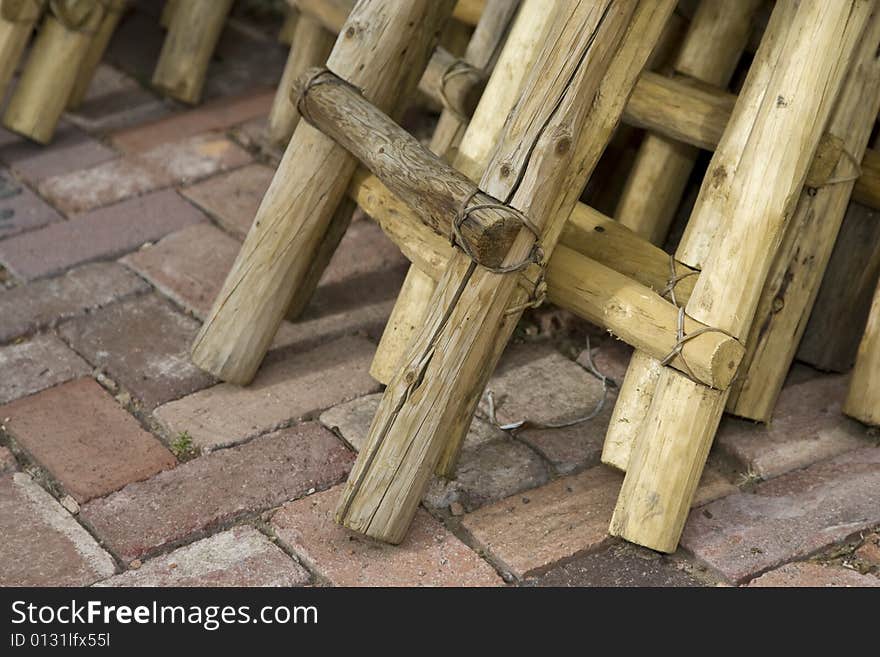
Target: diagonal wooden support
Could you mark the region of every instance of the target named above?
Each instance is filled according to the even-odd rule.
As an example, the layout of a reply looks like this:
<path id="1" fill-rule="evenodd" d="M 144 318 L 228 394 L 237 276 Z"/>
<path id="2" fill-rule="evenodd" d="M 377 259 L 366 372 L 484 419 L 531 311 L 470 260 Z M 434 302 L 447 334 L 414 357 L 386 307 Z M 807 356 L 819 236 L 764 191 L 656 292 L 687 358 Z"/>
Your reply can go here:
<path id="1" fill-rule="evenodd" d="M 168 30 L 152 80 L 152 85 L 174 99 L 189 104 L 197 104 L 201 98 L 209 64 L 234 0 L 177 0 L 173 8 Z"/>
<path id="2" fill-rule="evenodd" d="M 746 83 L 748 88 L 741 96 L 727 131 L 707 174 L 689 229 L 698 230 L 710 222 L 720 231 L 702 259 L 703 270 L 687 306 L 688 313 L 707 324 L 721 327 L 734 335 L 747 334 L 772 261 L 806 178 L 807 171 L 858 41 L 874 7 L 874 2 L 797 3 L 781 0 L 776 5 L 768 30 Z M 675 550 L 728 394 L 704 387 L 668 368 L 661 369 L 649 411 L 637 435 L 610 528 L 612 534 L 665 553 Z M 726 141 L 740 145 L 735 162 L 724 161 Z"/>
<path id="3" fill-rule="evenodd" d="M 0 99 L 5 97 L 6 89 L 17 67 L 35 26 L 44 8 L 45 0 L 0 0 Z"/>
<path id="4" fill-rule="evenodd" d="M 665 239 L 698 154 L 696 149 L 660 135 L 648 133 L 641 144 L 633 167 L 615 211 L 615 218 L 623 224 L 658 245 Z M 737 2 L 726 0 L 703 0 L 699 5 L 672 68 L 676 72 L 719 87 L 727 86 L 747 42 L 752 26 L 752 19 L 762 0 L 741 0 Z"/>
<path id="5" fill-rule="evenodd" d="M 3 123 L 7 128 L 40 143 L 46 144 L 50 141 L 74 87 L 79 69 L 87 55 L 94 36 L 103 19 L 105 11 L 104 4 L 96 0 L 59 0 L 50 5 L 51 10 L 45 17 L 4 116 Z"/>
<path id="6" fill-rule="evenodd" d="M 358 163 L 346 150 L 307 124 L 300 122 L 260 207 L 252 227 L 215 303 L 193 346 L 192 357 L 196 364 L 224 380 L 244 384 L 251 381 L 275 334 L 295 290 L 308 277 L 313 250 L 323 240 Z M 327 63 L 329 69 L 361 90 L 378 108 L 387 110 L 413 90 L 434 48 L 437 35 L 452 11 L 452 1 L 418 0 L 406 3 L 389 0 L 361 1 L 349 17 L 350 25 L 341 33 Z"/>
<path id="7" fill-rule="evenodd" d="M 457 112 L 444 110 L 431 143 L 431 150 L 450 161 L 469 178 L 476 181 L 481 177 L 493 148 L 503 127 L 504 120 L 517 99 L 526 75 L 540 48 L 540 37 L 548 24 L 554 5 L 543 0 L 524 0 L 472 119 L 466 129 Z M 370 373 L 376 380 L 388 384 L 416 331 L 424 324 L 436 282 L 414 265 L 408 272 L 372 361 Z M 505 5 L 514 4 L 494 0 L 486 7 L 464 58 L 484 71 L 490 67 L 499 43 L 499 13 L 503 19 Z"/>
<path id="8" fill-rule="evenodd" d="M 473 110 L 473 99 L 479 96 L 484 84 L 484 74 L 469 63 L 457 59 L 438 45 L 433 54 L 419 83 L 420 91 L 437 100 L 440 104 L 449 106 L 456 115 L 469 115 Z M 323 240 L 310 258 L 309 273 L 295 291 L 287 312 L 288 320 L 296 320 L 308 304 L 320 279 L 348 226 L 354 207 L 345 202 L 334 217 Z M 328 32 L 339 33 L 354 4 L 354 0 L 294 0 L 303 18 L 319 23 Z M 316 56 L 312 53 L 295 54 L 292 50 L 287 66 L 296 61 L 296 72 L 286 69 L 273 108 L 281 108 L 287 112 L 295 125 L 298 115 L 288 95 L 295 76 L 310 66 L 324 63 L 326 54 Z M 493 39 L 504 37 L 499 21 L 510 14 L 509 6 L 516 3 L 512 0 L 492 0 L 481 16 L 474 38 L 490 46 Z M 282 113 L 280 117 L 284 131 L 279 130 L 276 138 L 284 143 L 289 139 L 288 129 L 292 132 L 294 126 L 284 122 Z M 397 119 L 406 107 L 406 103 L 397 103 L 393 116 Z M 270 124 L 274 121 L 270 115 Z M 310 27 L 315 29 L 314 22 Z"/>
<path id="9" fill-rule="evenodd" d="M 536 237 L 548 256 L 552 252 L 567 216 L 616 125 L 637 76 L 658 39 L 674 2 L 566 2 L 559 6 L 545 46 L 518 105 L 508 120 L 504 135 L 481 182 L 481 189 L 527 216 L 533 228 L 522 230 L 504 262 L 511 266 L 527 260 L 535 253 Z M 387 542 L 399 542 L 404 536 L 430 477 L 447 443 L 460 443 L 486 382 L 532 292 L 521 289 L 515 276 L 488 271 L 457 250 L 438 286 L 427 322 L 408 352 L 404 366 L 386 389 L 365 447 L 360 453 L 337 508 L 337 521 L 352 529 Z"/>
<path id="10" fill-rule="evenodd" d="M 802 193 L 795 212 L 787 226 L 784 238 L 769 273 L 746 344 L 749 348 L 727 402 L 727 411 L 735 415 L 765 422 L 769 421 L 803 333 L 846 211 L 859 169 L 856 164 L 862 159 L 880 104 L 880 60 L 875 57 L 880 41 L 880 18 L 874 18 L 866 30 L 828 126 L 828 132 L 841 138 L 847 157 L 841 160 L 832 179 L 837 182 Z"/>

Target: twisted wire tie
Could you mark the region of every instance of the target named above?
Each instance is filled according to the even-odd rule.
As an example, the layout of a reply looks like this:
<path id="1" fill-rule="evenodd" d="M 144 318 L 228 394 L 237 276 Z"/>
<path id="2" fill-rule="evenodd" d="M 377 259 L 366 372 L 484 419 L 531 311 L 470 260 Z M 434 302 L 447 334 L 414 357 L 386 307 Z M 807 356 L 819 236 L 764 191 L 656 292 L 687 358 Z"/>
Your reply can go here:
<path id="1" fill-rule="evenodd" d="M 481 191 L 477 188 L 464 199 L 452 223 L 451 244 L 461 249 L 473 262 L 494 273 L 505 274 L 521 272 L 533 264 L 537 264 L 541 270 L 528 301 L 510 308 L 505 312 L 505 316 L 517 313 L 530 307 L 537 308 L 546 300 L 547 288 L 545 279 L 544 252 L 541 242 L 540 230 L 525 214 L 513 207 L 499 202 L 487 202 L 470 205 L 474 197 Z M 490 266 L 483 264 L 479 259 L 468 242 L 463 236 L 461 227 L 463 223 L 472 212 L 484 209 L 494 209 L 511 214 L 528 230 L 534 235 L 535 240 L 528 255 L 519 262 L 508 265 Z"/>

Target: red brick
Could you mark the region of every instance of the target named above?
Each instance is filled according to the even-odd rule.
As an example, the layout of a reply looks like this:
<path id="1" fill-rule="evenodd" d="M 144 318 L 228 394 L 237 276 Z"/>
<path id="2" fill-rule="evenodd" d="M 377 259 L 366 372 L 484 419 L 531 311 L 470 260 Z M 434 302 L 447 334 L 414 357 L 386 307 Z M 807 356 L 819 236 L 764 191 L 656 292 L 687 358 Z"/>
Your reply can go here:
<path id="1" fill-rule="evenodd" d="M 55 336 L 49 335 L 40 335 L 28 341 L 0 348 L 0 372 L 5 373 L 0 379 L 0 403 L 5 403 L 89 373 L 91 369 L 87 363 Z"/>
<path id="2" fill-rule="evenodd" d="M 126 562 L 176 544 L 189 537 L 197 537 L 226 522 L 274 507 L 301 496 L 311 489 L 324 489 L 337 483 L 347 475 L 354 457 L 331 433 L 318 424 L 308 423 L 263 436 L 238 447 L 218 451 L 187 462 L 143 482 L 134 483 L 107 497 L 91 501 L 82 507 L 80 514 L 107 546 Z"/>
<path id="3" fill-rule="evenodd" d="M 33 185 L 47 178 L 94 166 L 117 157 L 116 152 L 67 122 L 61 121 L 49 147 L 25 140 L 17 140 L 0 148 L 0 160 L 6 164 L 22 179 Z"/>
<path id="4" fill-rule="evenodd" d="M 211 130 L 222 130 L 256 117 L 268 114 L 274 97 L 274 91 L 263 90 L 258 93 L 250 92 L 234 98 L 225 98 L 205 103 L 195 110 L 186 111 L 143 125 L 117 132 L 111 138 L 113 145 L 125 152 L 134 153 L 147 151 L 164 142 L 177 142 L 191 136 Z"/>
<path id="5" fill-rule="evenodd" d="M 172 181 L 165 173 L 139 160 L 120 157 L 91 168 L 79 170 L 43 180 L 39 186 L 39 192 L 61 211 L 68 215 L 73 215 L 109 205 L 171 185 Z"/>
<path id="6" fill-rule="evenodd" d="M 473 535 L 479 545 L 499 559 L 514 576 L 523 577 L 537 574 L 559 562 L 600 546 L 608 540 L 607 530 L 623 476 L 601 465 L 576 475 L 559 479 L 544 486 L 497 502 L 464 516 L 462 526 Z"/>
<path id="7" fill-rule="evenodd" d="M 557 423 L 584 417 L 594 412 L 603 397 L 601 382 L 583 368 L 547 345 L 526 343 L 508 348 L 487 388 L 495 397 L 497 420 L 503 424 L 527 419 L 539 423 Z M 570 473 L 598 463 L 606 431 L 614 404 L 614 391 L 610 390 L 602 412 L 595 418 L 569 427 L 554 429 L 525 429 L 517 433 L 518 438 L 530 445 L 551 462 L 560 473 Z M 485 396 L 479 407 L 484 414 L 489 413 Z"/>
<path id="8" fill-rule="evenodd" d="M 145 479 L 165 469 L 173 468 L 177 463 L 174 457 L 159 441 L 146 431 L 92 378 L 82 378 L 0 407 L 7 431 L 80 503 L 108 494 L 131 482 Z"/>
<path id="9" fill-rule="evenodd" d="M 168 186 L 200 179 L 226 169 L 243 165 L 250 161 L 250 156 L 231 141 L 215 133 L 206 133 L 178 142 L 163 144 L 143 153 L 125 156 L 98 166 L 47 179 L 40 184 L 39 191 L 58 208 L 69 215 L 87 211 Z"/>
<path id="10" fill-rule="evenodd" d="M 190 346 L 199 328 L 196 321 L 172 308 L 170 304 L 153 293 L 109 306 L 83 317 L 72 320 L 61 326 L 60 332 L 76 350 L 128 390 L 148 410 L 169 400 L 176 399 L 212 384 L 214 380 L 195 366 L 189 359 Z"/>
<path id="11" fill-rule="evenodd" d="M 733 582 L 741 582 L 780 564 L 807 556 L 880 523 L 880 448 L 869 447 L 853 451 L 802 470 L 791 472 L 758 485 L 752 493 L 734 494 L 692 511 L 682 538 L 682 546 Z"/>
<path id="12" fill-rule="evenodd" d="M 553 569 L 540 577 L 526 581 L 527 585 L 549 587 L 695 587 L 703 585 L 666 556 L 634 545 L 623 543 L 615 543 L 597 552 L 583 555 Z"/>
<path id="13" fill-rule="evenodd" d="M 106 64 L 102 63 L 97 68 L 84 100 L 78 108 L 65 114 L 66 119 L 78 127 L 90 133 L 106 133 L 157 120 L 166 116 L 171 112 L 171 105 L 139 85 L 136 81 Z"/>
<path id="14" fill-rule="evenodd" d="M 61 216 L 50 206 L 43 201 L 25 186 L 19 183 L 7 172 L 0 168 L 0 239 L 43 226 L 47 224 L 62 220 Z"/>
<path id="15" fill-rule="evenodd" d="M 4 536 L 0 544 L 0 586 L 87 586 L 114 573 L 115 567 L 113 560 L 77 522 L 47 493 L 26 474 L 19 473 L 0 477 L 0 535 Z"/>
<path id="16" fill-rule="evenodd" d="M 486 504 L 544 484 L 549 478 L 548 468 L 541 458 L 529 448 L 483 420 L 475 418 L 465 439 L 454 477 L 449 479 L 435 477 L 430 484 L 423 502 L 429 507 L 446 511 L 453 505 L 460 505 L 463 510 L 471 511 Z M 358 450 L 365 444 L 369 429 L 382 395 L 374 394 L 338 405 L 320 415 L 321 422 L 341 434 L 344 439 Z"/>
<path id="17" fill-rule="evenodd" d="M 848 377 L 837 375 L 814 376 L 802 381 L 790 381 L 782 391 L 771 423 L 767 426 L 730 418 L 724 418 L 716 440 L 717 450 L 726 455 L 744 472 L 766 479 L 827 459 L 868 444 L 865 427 L 841 414 L 841 407 L 848 385 Z"/>
<path id="18" fill-rule="evenodd" d="M 807 562 L 800 562 L 787 564 L 775 570 L 769 572 L 751 581 L 747 586 L 754 587 L 880 587 L 880 578 L 862 574 L 846 568 Z"/>
<path id="19" fill-rule="evenodd" d="M 309 416 L 338 403 L 375 391 L 379 387 L 367 373 L 375 347 L 363 338 L 346 337 L 307 352 L 267 358 L 253 383 L 246 387 L 222 383 L 159 407 L 153 415 L 172 436 L 186 430 L 198 447 L 211 449 L 231 445 L 281 426 L 292 420 Z"/>
<path id="20" fill-rule="evenodd" d="M 0 475 L 5 475 L 14 472 L 18 470 L 18 463 L 13 453 L 6 447 L 0 446 Z"/>
<path id="21" fill-rule="evenodd" d="M 303 586 L 309 582 L 310 576 L 308 572 L 253 527 L 240 526 L 177 549 L 169 554 L 149 560 L 136 570 L 131 570 L 98 583 L 97 586 L 174 587 L 282 587 Z"/>
<path id="22" fill-rule="evenodd" d="M 182 194 L 201 207 L 225 229 L 240 239 L 244 238 L 251 226 L 257 210 L 274 175 L 274 169 L 261 164 L 254 163 L 224 174 L 218 175 L 181 190 Z"/>
<path id="23" fill-rule="evenodd" d="M 148 241 L 154 241 L 171 232 L 204 220 L 204 215 L 172 190 L 166 190 L 97 210 L 70 221 L 56 223 L 0 242 L 0 260 L 18 279 L 29 280 L 50 275 L 89 261 L 116 257 L 133 250 Z"/>
<path id="24" fill-rule="evenodd" d="M 9 289 L 0 294 L 0 343 L 53 326 L 60 321 L 78 316 L 106 305 L 149 290 L 149 285 L 117 263 L 93 263 L 76 268 L 59 277 L 37 281 Z"/>
<path id="25" fill-rule="evenodd" d="M 623 478 L 622 474 L 600 465 L 575 475 L 560 478 L 542 487 L 520 493 L 470 513 L 463 518 L 462 525 L 482 547 L 496 556 L 517 577 L 533 576 L 575 556 L 598 548 L 610 540 L 607 531 Z M 694 506 L 720 493 L 713 469 L 708 467 L 698 489 Z"/>
<path id="26" fill-rule="evenodd" d="M 120 261 L 144 277 L 164 294 L 203 320 L 211 307 L 240 248 L 240 243 L 209 223 L 194 225 L 167 236 L 153 246 L 139 250 L 125 257 Z"/>
<path id="27" fill-rule="evenodd" d="M 491 567 L 424 511 L 420 509 L 403 543 L 398 546 L 383 544 L 345 530 L 333 521 L 334 510 L 341 491 L 340 487 L 287 504 L 273 516 L 272 525 L 280 541 L 302 558 L 334 586 L 497 586 L 503 583 Z"/>

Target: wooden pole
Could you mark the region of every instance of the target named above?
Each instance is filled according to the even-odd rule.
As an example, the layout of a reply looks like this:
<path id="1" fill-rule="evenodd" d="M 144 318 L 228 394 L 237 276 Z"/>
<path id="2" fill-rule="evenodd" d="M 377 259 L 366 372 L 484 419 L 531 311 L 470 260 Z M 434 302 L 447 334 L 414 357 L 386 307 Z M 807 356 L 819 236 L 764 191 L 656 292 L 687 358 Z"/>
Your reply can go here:
<path id="1" fill-rule="evenodd" d="M 291 46 L 293 42 L 297 22 L 299 18 L 299 10 L 289 5 L 288 6 L 285 11 L 285 18 L 277 38 L 279 42 L 284 45 Z"/>
<path id="2" fill-rule="evenodd" d="M 36 23 L 42 13 L 44 0 L 0 0 L 0 99 L 5 97 L 6 89 L 16 69 Z"/>
<path id="3" fill-rule="evenodd" d="M 297 288 L 310 272 L 311 254 L 322 241 L 357 166 L 356 160 L 328 137 L 300 121 L 258 212 L 252 227 L 215 303 L 194 343 L 192 354 L 194 363 L 224 380 L 246 385 L 252 379 L 269 346 Z M 388 110 L 414 89 L 435 46 L 436 36 L 452 12 L 453 0 L 415 0 L 404 4 L 393 0 L 371 0 L 359 3 L 349 17 L 350 26 L 342 31 L 327 62 L 329 68 L 358 88 L 380 109 Z"/>
<path id="4" fill-rule="evenodd" d="M 390 543 L 402 541 L 431 475 L 447 443 L 460 441 L 469 425 L 478 399 L 531 293 L 518 286 L 517 277 L 484 269 L 457 250 L 439 283 L 426 325 L 409 349 L 402 368 L 387 387 L 364 448 L 360 453 L 337 508 L 337 521 L 354 530 Z M 674 3 L 610 2 L 565 2 L 557 10 L 543 50 L 481 182 L 480 188 L 525 214 L 533 224 L 546 256 L 552 253 L 566 215 L 571 212 L 579 194 L 616 125 L 637 76 L 658 39 Z M 512 266 L 535 255 L 536 235 L 524 228 L 504 262 Z"/>
<path id="5" fill-rule="evenodd" d="M 297 22 L 290 52 L 273 102 L 268 121 L 268 139 L 274 146 L 284 147 L 289 141 L 299 120 L 299 113 L 295 105 L 291 100 L 290 91 L 295 81 L 309 68 L 324 65 L 334 45 L 336 37 L 308 14 L 302 14 Z"/>
<path id="6" fill-rule="evenodd" d="M 93 35 L 102 21 L 104 12 L 103 5 L 97 0 L 63 0 L 51 4 L 52 11 L 45 18 L 4 116 L 3 123 L 6 128 L 45 145 L 50 141 L 67 103 L 76 80 L 77 73 L 88 52 Z"/>
<path id="7" fill-rule="evenodd" d="M 844 413 L 868 425 L 880 426 L 880 286 L 878 286 L 870 312 L 864 335 L 859 347 L 856 363 L 851 378 L 847 397 L 843 406 Z"/>
<path id="8" fill-rule="evenodd" d="M 153 86 L 172 98 L 188 104 L 196 104 L 200 100 L 209 64 L 234 0 L 179 0 L 179 4 L 173 11 L 173 15 L 152 80 Z"/>
<path id="9" fill-rule="evenodd" d="M 765 422 L 769 421 L 803 333 L 849 202 L 859 169 L 855 163 L 862 159 L 880 104 L 880 61 L 875 56 L 880 40 L 880 20 L 872 20 L 864 35 L 829 123 L 828 132 L 841 137 L 848 157 L 839 162 L 834 178 L 838 182 L 802 193 L 797 208 L 786 229 L 784 239 L 769 273 L 747 342 L 748 350 L 727 403 L 727 411 L 735 415 Z"/>
<path id="10" fill-rule="evenodd" d="M 524 0 L 481 98 L 480 102 L 457 147 L 453 147 L 459 128 L 449 141 L 448 133 L 442 132 L 439 126 L 431 145 L 434 152 L 447 158 L 471 180 L 478 181 L 483 173 L 503 128 L 506 117 L 518 99 L 528 73 L 542 46 L 541 38 L 547 27 L 556 4 L 545 0 Z M 435 284 L 414 265 L 409 270 L 373 359 L 370 372 L 375 379 L 387 385 L 396 371 L 408 345 L 425 322 Z M 441 458 L 441 467 L 451 469 L 455 465 L 445 458 Z M 484 31 L 479 24 L 473 39 L 480 39 Z M 485 20 L 492 20 L 492 9 L 487 9 Z M 474 57 L 486 58 L 485 51 Z M 481 42 L 489 44 L 489 38 Z"/>
<path id="11" fill-rule="evenodd" d="M 160 17 L 160 24 L 163 28 L 168 29 L 172 23 L 176 11 L 182 0 L 166 0 Z"/>
<path id="12" fill-rule="evenodd" d="M 713 158 L 690 227 L 703 211 L 722 211 L 725 219 L 706 257 L 705 264 L 687 306 L 688 315 L 741 337 L 748 331 L 788 217 L 794 209 L 810 163 L 857 42 L 872 11 L 873 3 L 856 1 L 835 3 L 801 3 L 781 32 L 782 47 L 756 105 L 740 110 L 741 97 L 725 136 L 745 142 L 735 166 L 726 169 L 723 182 L 717 177 L 719 163 Z M 662 552 L 675 551 L 728 394 L 707 388 L 666 367 L 660 373 L 652 403 L 641 434 L 637 436 L 610 527 L 611 534 Z M 788 0 L 779 0 L 773 13 L 785 13 Z M 748 85 L 763 77 L 760 70 L 749 74 Z M 724 154 L 723 142 L 715 154 Z"/>
<path id="13" fill-rule="evenodd" d="M 677 141 L 648 132 L 641 145 L 632 170 L 617 206 L 615 216 L 621 223 L 659 245 L 665 239 L 699 151 Z M 726 0 L 703 0 L 699 5 L 680 50 L 673 63 L 673 71 L 719 87 L 727 87 L 750 34 L 753 16 L 763 0 L 745 0 L 737 2 Z"/>
<path id="14" fill-rule="evenodd" d="M 75 84 L 68 101 L 67 109 L 76 109 L 81 105 L 85 97 L 96 70 L 101 61 L 119 22 L 127 6 L 127 0 L 111 0 L 105 3 L 106 11 L 104 17 L 93 38 L 77 75 Z"/>

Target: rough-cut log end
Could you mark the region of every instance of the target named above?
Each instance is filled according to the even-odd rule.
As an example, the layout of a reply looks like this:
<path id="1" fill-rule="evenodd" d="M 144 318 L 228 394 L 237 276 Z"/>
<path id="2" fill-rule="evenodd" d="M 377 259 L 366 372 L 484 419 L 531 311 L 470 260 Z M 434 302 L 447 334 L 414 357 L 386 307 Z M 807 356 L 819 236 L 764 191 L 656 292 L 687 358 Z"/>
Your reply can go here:
<path id="1" fill-rule="evenodd" d="M 721 390 L 726 390 L 731 384 L 739 371 L 739 367 L 745 355 L 745 347 L 733 337 L 719 343 L 711 359 L 711 366 L 712 376 L 711 387 Z"/>
<path id="2" fill-rule="evenodd" d="M 211 331 L 206 330 L 212 325 L 206 322 L 200 330 L 193 344 L 191 351 L 191 360 L 199 368 L 225 382 L 243 386 L 250 384 L 253 380 L 259 367 L 261 359 L 253 357 L 256 352 L 254 346 L 251 342 L 243 340 L 226 339 L 223 335 L 216 335 Z"/>

